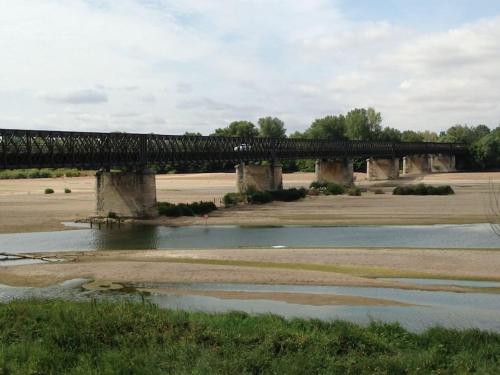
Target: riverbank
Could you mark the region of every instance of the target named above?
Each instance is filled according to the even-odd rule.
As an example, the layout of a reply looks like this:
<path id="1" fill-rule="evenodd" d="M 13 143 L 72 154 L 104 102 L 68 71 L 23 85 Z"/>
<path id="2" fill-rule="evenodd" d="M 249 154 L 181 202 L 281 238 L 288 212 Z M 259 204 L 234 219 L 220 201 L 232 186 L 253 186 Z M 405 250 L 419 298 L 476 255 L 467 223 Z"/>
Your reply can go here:
<path id="1" fill-rule="evenodd" d="M 56 254 L 67 262 L 11 266 L 3 268 L 0 274 L 0 283 L 21 286 L 48 286 L 71 279 L 82 278 L 96 280 L 97 284 L 124 283 L 163 283 L 184 284 L 209 283 L 289 284 L 298 285 L 331 285 L 393 288 L 417 290 L 464 292 L 499 292 L 498 288 L 478 288 L 467 286 L 454 285 L 453 280 L 479 280 L 500 281 L 500 258 L 497 250 L 378 249 L 280 249 L 194 250 L 106 251 L 79 253 L 62 253 Z M 407 282 L 384 280 L 380 278 L 409 278 L 450 279 L 449 285 L 431 284 L 425 285 Z"/>
<path id="2" fill-rule="evenodd" d="M 394 181 L 376 182 L 365 182 L 365 174 L 356 174 L 357 184 L 370 190 L 360 197 L 342 196 L 311 197 L 292 203 L 276 202 L 264 205 L 240 206 L 216 211 L 210 215 L 207 223 L 217 225 L 321 225 L 386 224 L 454 224 L 487 222 L 490 183 L 500 184 L 500 172 L 485 173 L 453 173 L 406 177 Z M 71 178 L 6 180 L 0 180 L 0 233 L 8 233 L 61 230 L 69 229 L 61 223 L 87 217 L 93 214 L 95 206 L 95 180 L 92 176 Z M 224 194 L 235 191 L 235 176 L 231 173 L 160 175 L 156 176 L 158 200 L 176 203 L 204 200 L 214 201 L 219 205 Z M 451 184 L 457 194 L 449 196 L 395 196 L 391 194 L 393 186 L 418 182 L 433 184 Z M 308 186 L 314 179 L 314 173 L 283 174 L 284 187 Z M 156 225 L 205 225 L 204 218 L 161 218 L 146 223 Z M 44 188 L 52 188 L 56 193 L 48 195 L 44 194 Z M 382 189 L 386 194 L 373 194 L 376 188 Z M 72 194 L 64 194 L 65 187 L 71 189 Z"/>
<path id="3" fill-rule="evenodd" d="M 396 324 L 372 323 L 366 327 L 340 321 L 329 322 L 295 319 L 290 321 L 276 316 L 250 316 L 244 313 L 212 314 L 166 310 L 147 304 L 95 302 L 89 303 L 29 300 L 0 304 L 0 344 L 2 351 L 0 366 L 4 372 L 11 374 L 42 373 L 142 373 L 146 374 L 173 373 L 281 373 L 292 374 L 315 373 L 457 373 L 498 373 L 500 369 L 498 360 L 499 334 L 474 330 L 460 330 L 434 328 L 422 333 L 410 333 Z"/>

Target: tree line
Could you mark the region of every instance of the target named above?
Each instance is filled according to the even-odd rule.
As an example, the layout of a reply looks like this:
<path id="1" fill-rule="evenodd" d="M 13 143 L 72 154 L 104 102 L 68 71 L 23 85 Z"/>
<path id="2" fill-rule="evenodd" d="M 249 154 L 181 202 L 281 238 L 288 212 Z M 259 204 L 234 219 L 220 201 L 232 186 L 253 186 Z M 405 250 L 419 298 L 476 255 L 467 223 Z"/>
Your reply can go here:
<path id="1" fill-rule="evenodd" d="M 428 131 L 399 130 L 394 128 L 382 125 L 382 114 L 371 108 L 357 108 L 350 111 L 345 115 L 331 115 L 314 120 L 310 126 L 303 132 L 296 131 L 290 134 L 290 138 L 346 140 L 384 141 L 399 142 L 456 142 L 470 144 L 471 156 L 464 164 L 470 168 L 483 169 L 500 168 L 500 125 L 493 129 L 482 124 L 475 126 L 457 124 L 439 133 Z M 258 120 L 257 126 L 249 121 L 234 121 L 226 127 L 216 129 L 210 136 L 266 137 L 281 138 L 287 138 L 287 130 L 283 121 L 276 117 L 263 117 Z M 195 165 L 179 167 L 175 171 L 183 172 L 228 170 L 234 167 L 229 163 L 200 163 Z M 306 160 L 284 162 L 284 171 L 310 171 L 314 169 L 314 161 Z M 175 170 L 172 166 L 155 167 L 160 172 L 171 172 Z M 355 169 L 364 169 L 364 160 L 356 160 Z M 201 135 L 201 133 L 188 133 L 184 135 Z"/>

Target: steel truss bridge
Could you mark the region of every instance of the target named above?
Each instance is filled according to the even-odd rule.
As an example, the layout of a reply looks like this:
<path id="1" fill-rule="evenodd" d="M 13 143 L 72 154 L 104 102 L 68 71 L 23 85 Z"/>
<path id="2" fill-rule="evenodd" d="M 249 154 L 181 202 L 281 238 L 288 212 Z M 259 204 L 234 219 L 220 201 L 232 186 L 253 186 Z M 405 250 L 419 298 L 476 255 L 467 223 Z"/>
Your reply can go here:
<path id="1" fill-rule="evenodd" d="M 201 162 L 242 162 L 268 160 L 327 159 L 346 157 L 352 158 L 373 157 L 399 157 L 418 154 L 445 154 L 462 155 L 468 152 L 467 146 L 463 144 L 447 143 L 413 143 L 370 141 L 346 141 L 306 139 L 245 138 L 237 137 L 163 135 L 155 134 L 108 133 L 0 129 L 0 169 L 33 168 L 49 168 L 70 167 L 96 169 L 103 168 L 139 168 L 147 165 L 182 164 Z"/>

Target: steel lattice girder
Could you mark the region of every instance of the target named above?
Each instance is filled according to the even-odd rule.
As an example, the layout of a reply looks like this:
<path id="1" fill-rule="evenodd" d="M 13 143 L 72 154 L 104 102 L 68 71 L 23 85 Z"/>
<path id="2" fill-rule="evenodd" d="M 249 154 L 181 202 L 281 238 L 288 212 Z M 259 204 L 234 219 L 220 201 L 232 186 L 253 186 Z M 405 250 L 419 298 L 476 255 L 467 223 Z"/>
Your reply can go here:
<path id="1" fill-rule="evenodd" d="M 175 164 L 195 162 L 230 162 L 237 163 L 247 161 L 313 159 L 329 159 L 345 157 L 399 157 L 418 154 L 445 154 L 462 155 L 468 152 L 468 145 L 452 143 L 413 142 L 347 141 L 300 139 L 250 138 L 234 137 L 161 135 L 151 134 L 105 133 L 0 129 L 0 169 L 73 167 L 94 169 L 103 168 L 139 167 L 151 164 Z"/>

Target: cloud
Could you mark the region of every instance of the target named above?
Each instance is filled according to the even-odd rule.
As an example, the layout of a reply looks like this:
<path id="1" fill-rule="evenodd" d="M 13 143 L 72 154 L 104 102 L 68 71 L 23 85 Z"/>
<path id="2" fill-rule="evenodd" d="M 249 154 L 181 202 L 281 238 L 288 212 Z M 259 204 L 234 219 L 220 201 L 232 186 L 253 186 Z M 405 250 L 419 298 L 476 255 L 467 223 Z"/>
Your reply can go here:
<path id="1" fill-rule="evenodd" d="M 106 129 L 142 132 L 182 133 L 187 129 L 207 134 L 234 120 L 244 119 L 254 121 L 265 115 L 280 116 L 290 131 L 303 130 L 317 117 L 347 111 L 354 107 L 373 106 L 382 112 L 386 124 L 402 129 L 417 128 L 440 130 L 458 122 L 498 124 L 500 116 L 500 71 L 497 66 L 500 59 L 500 18 L 495 15 L 440 30 L 413 29 L 394 18 L 370 19 L 368 13 L 360 20 L 347 17 L 342 2 L 326 0 L 297 1 L 263 0 L 244 1 L 224 0 L 213 1 L 125 0 L 119 2 L 78 0 L 67 2 L 56 0 L 6 0 L 2 3 L 0 48 L 2 61 L 0 69 L 0 113 L 14 126 L 29 128 L 34 126 L 86 130 Z"/>
<path id="2" fill-rule="evenodd" d="M 108 102 L 108 98 L 105 92 L 99 90 L 89 89 L 79 90 L 63 94 L 40 94 L 39 98 L 50 102 L 79 105 L 82 104 L 99 104 Z"/>

